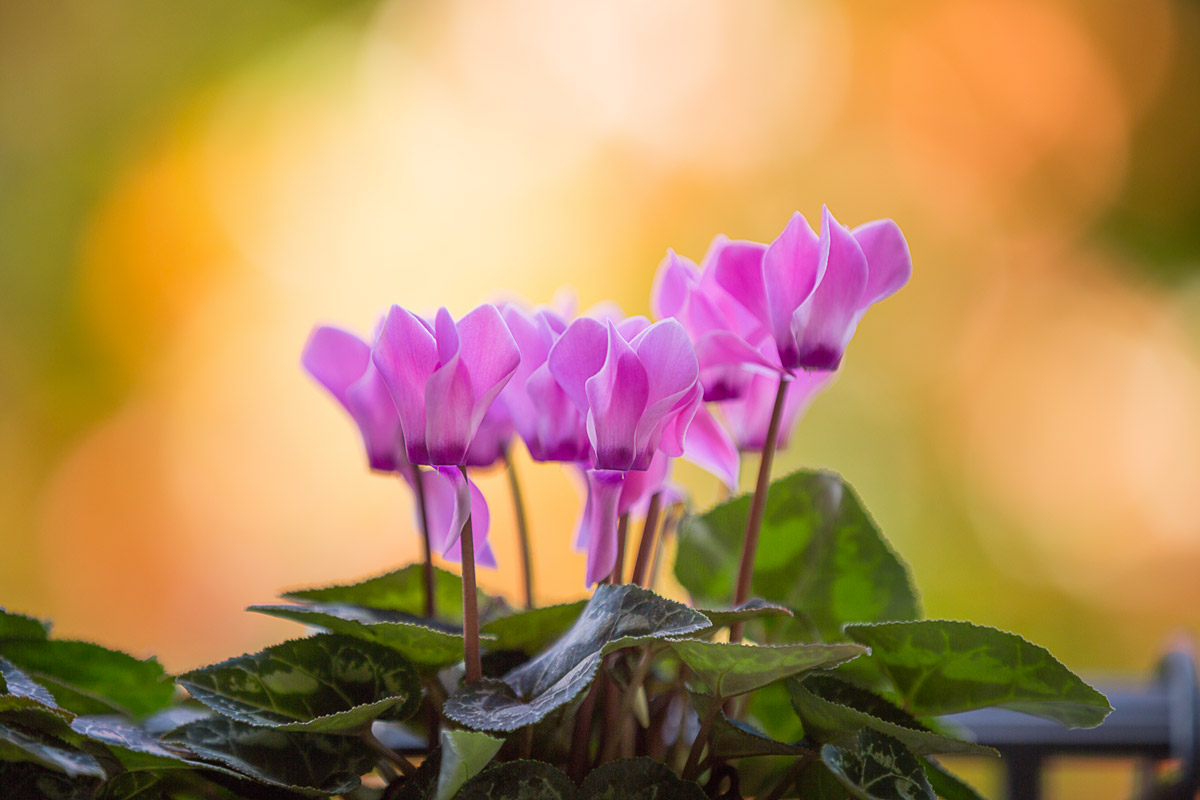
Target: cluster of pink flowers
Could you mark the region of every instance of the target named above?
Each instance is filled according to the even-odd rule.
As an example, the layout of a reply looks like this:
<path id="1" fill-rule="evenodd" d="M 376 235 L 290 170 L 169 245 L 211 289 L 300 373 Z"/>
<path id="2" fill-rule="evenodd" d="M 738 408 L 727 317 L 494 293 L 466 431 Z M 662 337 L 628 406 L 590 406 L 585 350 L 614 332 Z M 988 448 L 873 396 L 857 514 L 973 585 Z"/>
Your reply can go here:
<path id="1" fill-rule="evenodd" d="M 796 418 L 833 375 L 865 309 L 902 287 L 912 272 L 907 245 L 896 223 L 883 219 L 848 230 L 824 210 L 819 234 L 797 213 L 771 244 L 716 238 L 700 265 L 669 251 L 655 278 L 651 306 L 658 321 L 609 313 L 573 318 L 552 309 L 481 305 L 456 321 L 444 307 L 431 320 L 394 305 L 368 342 L 337 328 L 317 327 L 304 350 L 303 365 L 342 404 L 359 426 L 370 467 L 423 485 L 426 532 L 434 549 L 456 560 L 464 523 L 470 513 L 478 563 L 495 566 L 487 541 L 487 506 L 465 469 L 489 466 L 506 458 L 512 438 L 519 435 L 534 460 L 574 464 L 586 475 L 587 499 L 575 544 L 588 552 L 586 583 L 603 581 L 616 565 L 618 519 L 668 489 L 671 460 L 685 457 L 736 488 L 741 452 L 764 449 L 775 399 L 783 383 L 786 392 L 777 446 L 783 446 Z"/>

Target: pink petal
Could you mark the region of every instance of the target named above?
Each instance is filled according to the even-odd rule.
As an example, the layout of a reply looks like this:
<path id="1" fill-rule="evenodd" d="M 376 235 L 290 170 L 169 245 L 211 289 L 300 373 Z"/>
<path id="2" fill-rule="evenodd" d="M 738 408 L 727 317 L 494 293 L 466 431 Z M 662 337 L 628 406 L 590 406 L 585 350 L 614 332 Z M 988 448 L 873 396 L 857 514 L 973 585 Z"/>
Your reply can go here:
<path id="1" fill-rule="evenodd" d="M 649 379 L 633 348 L 624 340 L 610 320 L 608 327 L 608 342 L 606 358 L 600 370 L 586 381 L 585 388 L 589 406 L 588 425 L 598 469 L 630 469 L 637 458 L 637 431 L 647 404 L 649 389 Z"/>
<path id="2" fill-rule="evenodd" d="M 905 239 L 896 223 L 889 219 L 879 219 L 853 228 L 852 234 L 860 246 L 866 258 L 868 267 L 868 281 L 859 304 L 861 310 L 891 295 L 908 282 L 912 272 L 911 256 Z"/>
<path id="3" fill-rule="evenodd" d="M 435 552 L 442 553 L 448 550 L 461 535 L 461 531 L 465 523 L 469 507 L 465 487 L 465 481 L 457 467 L 441 467 L 431 470 L 422 470 L 421 474 L 431 547 Z"/>
<path id="4" fill-rule="evenodd" d="M 717 254 L 713 257 L 713 267 L 716 283 L 756 318 L 766 324 L 771 318 L 764 273 L 764 256 L 768 247 L 759 243 L 729 240 L 721 235 L 713 244 Z"/>
<path id="5" fill-rule="evenodd" d="M 452 359 L 459 351 L 459 334 L 451 314 L 445 307 L 440 307 L 436 314 L 434 325 L 434 333 L 436 341 L 439 361 L 444 364 Z"/>
<path id="6" fill-rule="evenodd" d="M 607 353 L 607 333 L 604 324 L 583 316 L 572 322 L 551 349 L 547 361 L 550 373 L 573 401 L 580 413 L 586 414 L 590 408 L 585 385 L 587 381 L 600 370 L 604 364 Z"/>
<path id="7" fill-rule="evenodd" d="M 820 283 L 807 301 L 797 310 L 793 320 L 796 350 L 795 363 L 784 360 L 784 367 L 829 370 L 837 369 L 852 333 L 860 303 L 867 281 L 867 262 L 862 250 L 850 232 L 835 220 L 826 208 L 823 213 L 821 239 L 821 260 L 825 265 Z"/>
<path id="8" fill-rule="evenodd" d="M 457 353 L 450 360 L 439 367 L 428 380 L 424 394 L 427 418 L 425 437 L 428 463 L 434 465 L 465 465 L 466 453 L 472 438 L 472 417 L 476 400 L 469 371 Z"/>
<path id="9" fill-rule="evenodd" d="M 622 514 L 641 509 L 648 504 L 650 497 L 662 489 L 670 474 L 670 459 L 660 451 L 655 453 L 647 469 L 639 471 L 628 471 L 625 475 L 618 505 L 618 513 Z"/>
<path id="10" fill-rule="evenodd" d="M 363 375 L 370 360 L 370 345 L 351 333 L 335 327 L 323 326 L 315 328 L 311 333 L 303 351 L 301 362 L 306 371 L 331 393 L 339 403 L 346 407 L 346 395 L 348 388 Z"/>
<path id="11" fill-rule="evenodd" d="M 692 387 L 660 421 L 656 429 L 644 439 L 639 439 L 639 448 L 643 448 L 640 454 L 638 468 L 649 463 L 649 458 L 658 450 L 671 457 L 680 457 L 684 452 L 686 435 L 696 413 L 703 401 L 703 389 L 697 382 Z"/>
<path id="12" fill-rule="evenodd" d="M 566 393 L 553 378 L 547 365 L 543 364 L 527 381 L 526 390 L 533 409 L 532 431 L 522 432 L 533 459 L 541 461 L 586 461 L 590 459 L 591 447 L 584 418 Z"/>
<path id="13" fill-rule="evenodd" d="M 780 358 L 784 367 L 791 369 L 797 367 L 792 328 L 794 312 L 811 296 L 821 277 L 820 245 L 822 241 L 812 230 L 803 216 L 796 212 L 781 234 L 768 248 L 763 259 L 763 270 L 768 291 L 771 331 L 779 349 Z"/>
<path id="14" fill-rule="evenodd" d="M 404 455 L 404 440 L 399 418 L 392 399 L 382 378 L 373 363 L 368 362 L 365 373 L 347 390 L 346 405 L 359 427 L 372 469 L 383 471 L 406 471 L 407 461 Z"/>
<path id="15" fill-rule="evenodd" d="M 651 292 L 651 309 L 656 318 L 678 317 L 686 305 L 693 286 L 699 283 L 699 271 L 692 261 L 676 254 L 674 250 L 668 250 L 656 273 Z"/>
<path id="16" fill-rule="evenodd" d="M 706 470 L 718 478 L 732 491 L 736 491 L 739 482 L 740 466 L 740 453 L 731 435 L 716 419 L 708 408 L 703 404 L 698 407 L 687 431 L 683 454 L 684 459 Z"/>
<path id="17" fill-rule="evenodd" d="M 489 467 L 503 458 L 508 450 L 514 429 L 513 419 L 502 395 L 489 407 L 471 442 L 466 455 L 466 466 L 475 467 Z"/>
<path id="18" fill-rule="evenodd" d="M 494 400 L 512 377 L 521 362 L 521 355 L 517 344 L 497 309 L 488 303 L 472 310 L 458 322 L 457 329 L 461 342 L 461 358 L 466 366 L 471 380 L 475 401 L 471 422 L 472 435 Z"/>
<path id="19" fill-rule="evenodd" d="M 755 375 L 742 398 L 720 404 L 721 414 L 739 449 L 744 452 L 761 452 L 765 445 L 768 426 L 779 384 L 777 379 Z M 789 382 L 776 443 L 779 449 L 785 448 L 801 414 L 806 410 L 816 396 L 829 384 L 836 372 L 800 370 Z"/>
<path id="20" fill-rule="evenodd" d="M 495 556 L 488 539 L 490 528 L 490 513 L 485 497 L 473 480 L 467 480 L 470 496 L 470 511 L 472 527 L 472 540 L 474 544 L 475 560 L 477 566 L 492 569 L 496 568 L 497 564 Z M 462 563 L 462 549 L 461 533 L 466 521 L 464 513 L 453 543 L 442 552 L 443 558 L 453 563 Z M 461 482 L 458 489 L 461 493 Z"/>
<path id="21" fill-rule="evenodd" d="M 756 347 L 738 334 L 728 331 L 714 331 L 697 342 L 696 349 L 699 364 L 702 370 L 717 367 L 743 367 L 756 372 L 781 374 L 783 370 L 777 359 L 775 348 L 771 347 L 764 352 L 764 348 Z"/>
<path id="22" fill-rule="evenodd" d="M 580 531 L 577 540 L 586 542 L 587 550 L 586 585 L 591 586 L 608 577 L 616 566 L 618 507 L 625 473 L 621 471 L 587 470 L 588 495 Z"/>
<path id="23" fill-rule="evenodd" d="M 389 312 L 372 351 L 372 359 L 390 393 L 399 416 L 406 443 L 408 459 L 414 463 L 426 463 L 428 459 L 426 440 L 426 386 L 438 362 L 437 345 L 426 324 L 416 316 L 399 306 L 393 306 Z"/>

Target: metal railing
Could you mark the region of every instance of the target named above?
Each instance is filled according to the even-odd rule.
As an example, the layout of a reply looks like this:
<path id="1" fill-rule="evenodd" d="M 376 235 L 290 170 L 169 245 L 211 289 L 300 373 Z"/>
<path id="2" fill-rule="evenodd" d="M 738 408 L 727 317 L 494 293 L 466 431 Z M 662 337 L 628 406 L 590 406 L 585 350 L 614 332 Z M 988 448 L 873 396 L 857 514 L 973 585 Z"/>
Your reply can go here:
<path id="1" fill-rule="evenodd" d="M 948 716 L 944 719 L 969 731 L 979 743 L 995 747 L 1001 754 L 1005 765 L 1008 797 L 1012 800 L 1040 800 L 1042 793 L 1042 770 L 1048 758 L 1131 758 L 1139 763 L 1137 800 L 1191 800 L 1200 794 L 1200 692 L 1194 655 L 1179 649 L 1163 657 L 1154 680 L 1140 686 L 1098 685 L 1115 709 L 1101 726 L 1086 730 L 1069 730 L 1053 722 L 1001 709 L 987 709 Z M 1167 776 L 1160 776 L 1156 766 L 1168 764 Z"/>

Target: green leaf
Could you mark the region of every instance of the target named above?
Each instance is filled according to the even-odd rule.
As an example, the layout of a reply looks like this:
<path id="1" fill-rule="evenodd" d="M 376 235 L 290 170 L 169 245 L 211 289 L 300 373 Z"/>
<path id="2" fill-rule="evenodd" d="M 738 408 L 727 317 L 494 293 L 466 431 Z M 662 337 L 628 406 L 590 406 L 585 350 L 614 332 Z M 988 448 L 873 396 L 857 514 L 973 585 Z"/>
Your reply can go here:
<path id="1" fill-rule="evenodd" d="M 358 730 L 385 713 L 392 719 L 402 719 L 414 712 L 420 700 L 420 687 L 414 670 L 400 654 L 388 647 L 329 632 L 272 646 L 258 653 L 246 655 L 186 673 L 178 679 L 194 698 L 216 711 L 240 722 L 290 731 L 338 732 Z"/>
<path id="2" fill-rule="evenodd" d="M 376 759 L 374 752 L 358 737 L 296 732 L 246 725 L 218 715 L 189 723 L 166 734 L 161 741 L 183 746 L 197 758 L 210 761 L 267 784 L 292 789 L 311 789 L 326 794 L 342 794 L 360 785 L 360 776 L 371 770 Z"/>
<path id="3" fill-rule="evenodd" d="M 251 605 L 248 610 L 295 621 L 366 641 L 377 643 L 399 652 L 421 672 L 433 672 L 462 661 L 464 657 L 464 643 L 460 632 L 451 633 L 416 623 L 373 618 L 375 612 L 353 606 L 324 604 L 313 606 L 289 605 Z"/>
<path id="4" fill-rule="evenodd" d="M 85 714 L 118 712 L 138 719 L 167 706 L 172 702 L 174 690 L 160 664 L 153 658 L 141 660 L 122 652 L 112 650 L 87 642 L 60 640 L 27 640 L 0 641 L 0 655 L 50 691 L 60 706 L 76 713 Z"/>
<path id="5" fill-rule="evenodd" d="M 406 567 L 355 583 L 290 591 L 281 595 L 285 598 L 298 601 L 353 605 L 380 610 L 400 612 L 423 618 L 425 611 L 424 565 L 414 564 Z M 462 624 L 462 582 L 460 576 L 435 567 L 435 610 L 438 617 Z M 481 612 L 486 617 L 488 608 L 496 605 L 498 601 L 479 591 L 478 601 Z"/>
<path id="6" fill-rule="evenodd" d="M 695 782 L 682 779 L 663 763 L 647 758 L 633 758 L 610 762 L 590 772 L 585 778 L 581 787 L 581 794 L 584 800 L 708 800 L 703 791 Z"/>
<path id="7" fill-rule="evenodd" d="M 787 683 L 794 709 L 803 722 L 805 733 L 816 741 L 847 747 L 853 746 L 862 730 L 871 729 L 899 740 L 918 754 L 942 754 L 997 755 L 991 748 L 941 735 L 930 730 L 904 711 L 869 691 L 829 676 L 815 675 L 802 680 L 792 680 Z"/>
<path id="8" fill-rule="evenodd" d="M 99 763 L 90 755 L 67 745 L 53 737 L 6 722 L 0 722 L 0 761 L 29 761 L 63 773 L 73 778 L 82 776 L 100 778 L 105 774 Z"/>
<path id="9" fill-rule="evenodd" d="M 1011 633 L 969 623 L 949 621 L 921 621 L 846 626 L 847 636 L 872 648 L 872 661 L 881 665 L 892 680 L 907 709 L 917 715 L 939 715 L 992 706 L 998 706 L 1060 722 L 1068 727 L 1095 727 L 1113 710 L 1105 697 L 1070 671 L 1045 649 Z"/>
<path id="10" fill-rule="evenodd" d="M 745 603 L 733 609 L 697 609 L 711 620 L 712 625 L 710 629 L 701 633 L 712 633 L 721 628 L 729 627 L 737 622 L 743 622 L 772 617 L 793 617 L 793 612 L 789 609 L 780 605 L 768 602 L 759 598 L 752 598 Z"/>
<path id="11" fill-rule="evenodd" d="M 504 744 L 504 740 L 473 731 L 442 729 L 441 734 L 441 760 L 436 792 L 433 800 L 451 800 L 463 785 L 487 766 L 495 755 Z"/>
<path id="12" fill-rule="evenodd" d="M 442 711 L 450 718 L 476 730 L 511 731 L 535 723 L 579 696 L 590 684 L 604 655 L 619 649 L 668 637 L 685 635 L 709 626 L 709 620 L 697 611 L 633 585 L 606 585 L 599 586 L 574 625 L 545 652 L 506 674 L 502 680 L 485 680 L 465 685 L 446 701 Z"/>
<path id="13" fill-rule="evenodd" d="M 978 792 L 961 779 L 947 770 L 938 762 L 928 757 L 919 759 L 924 769 L 927 778 L 935 794 L 944 800 L 985 800 Z"/>
<path id="14" fill-rule="evenodd" d="M 495 640 L 487 644 L 488 649 L 493 651 L 512 650 L 521 651 L 533 656 L 558 638 L 574 624 L 587 604 L 586 599 L 575 602 L 521 611 L 492 620 L 481 626 L 481 633 L 493 636 Z"/>
<path id="15" fill-rule="evenodd" d="M 841 780 L 822 762 L 817 759 L 806 764 L 800 773 L 794 785 L 794 789 L 798 792 L 798 796 L 804 800 L 848 800 L 850 793 Z M 797 794 L 785 794 L 784 797 L 795 797 Z"/>
<path id="16" fill-rule="evenodd" d="M 22 639 L 45 640 L 50 632 L 51 623 L 32 617 L 7 611 L 0 607 L 0 640 L 7 639 Z"/>
<path id="17" fill-rule="evenodd" d="M 913 754 L 900 742 L 870 728 L 865 728 L 859 733 L 856 748 L 852 751 L 829 745 L 822 747 L 822 762 L 838 777 L 853 796 L 865 800 L 936 800 L 921 765 Z"/>
<path id="18" fill-rule="evenodd" d="M 775 740 L 756 730 L 746 723 L 731 719 L 722 711 L 718 711 L 713 721 L 709 734 L 710 748 L 715 755 L 727 759 L 755 756 L 781 756 L 796 755 L 806 751 L 803 747 Z M 692 691 L 691 696 L 694 708 L 702 720 L 711 710 L 714 699 L 710 696 Z"/>
<path id="19" fill-rule="evenodd" d="M 31 699 L 48 708 L 57 708 L 57 704 L 50 692 L 23 673 L 11 662 L 6 659 L 0 658 L 0 691 L 9 696 Z M 5 710 L 1 704 L 0 710 Z"/>
<path id="20" fill-rule="evenodd" d="M 566 774 L 550 764 L 527 760 L 520 760 L 490 767 L 466 783 L 456 796 L 456 800 L 579 800 L 579 790 Z"/>
<path id="21" fill-rule="evenodd" d="M 832 667 L 866 653 L 866 648 L 851 644 L 752 645 L 694 640 L 676 640 L 669 642 L 669 646 L 676 654 L 703 682 L 711 693 L 726 698 L 746 693 L 797 674 L 815 669 Z"/>
<path id="22" fill-rule="evenodd" d="M 770 638 L 795 641 L 797 626 L 807 639 L 817 636 L 826 641 L 840 641 L 842 624 L 857 621 L 912 619 L 919 617 L 918 604 L 907 569 L 884 539 L 850 487 L 836 473 L 802 470 L 772 483 L 768 497 L 750 593 L 789 607 L 796 615 L 796 620 L 771 620 L 767 627 L 778 635 Z M 681 526 L 675 575 L 699 605 L 725 603 L 733 592 L 751 498 L 746 495 L 717 506 L 702 516 L 687 518 Z"/>

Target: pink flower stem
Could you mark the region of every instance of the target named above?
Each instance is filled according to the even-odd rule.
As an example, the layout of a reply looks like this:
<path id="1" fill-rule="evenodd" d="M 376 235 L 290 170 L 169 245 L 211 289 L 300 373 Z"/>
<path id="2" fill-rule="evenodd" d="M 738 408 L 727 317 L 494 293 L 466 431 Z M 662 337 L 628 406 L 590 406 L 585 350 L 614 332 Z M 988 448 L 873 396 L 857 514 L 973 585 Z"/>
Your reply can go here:
<path id="1" fill-rule="evenodd" d="M 479 623 L 475 569 L 475 559 L 472 521 L 469 513 L 461 535 L 464 644 L 465 652 L 465 679 L 468 684 L 479 681 L 482 676 L 480 652 Z M 467 480 L 465 467 L 460 467 L 465 482 Z"/>
<path id="2" fill-rule="evenodd" d="M 789 381 L 781 379 L 771 416 L 761 458 L 755 492 L 753 496 L 744 539 L 733 603 L 735 608 L 748 600 L 759 538 L 769 487 L 771 470 Z M 738 622 L 731 626 L 730 641 L 734 643 L 741 642 L 744 623 Z"/>
<path id="3" fill-rule="evenodd" d="M 528 610 L 534 608 L 533 584 L 533 572 L 531 552 L 531 545 L 525 505 L 515 465 L 511 457 L 511 445 L 506 451 L 504 457 L 507 475 L 513 502 L 523 570 L 522 574 L 525 606 Z"/>
<path id="4" fill-rule="evenodd" d="M 631 581 L 635 585 L 644 586 L 649 566 L 657 529 L 661 503 L 661 493 L 656 492 L 651 498 L 645 519 Z"/>
<path id="5" fill-rule="evenodd" d="M 431 618 L 435 616 L 436 609 L 435 600 L 435 577 L 433 564 L 432 549 L 429 532 L 423 474 L 421 468 L 416 465 L 411 465 L 414 491 L 416 499 L 423 543 L 424 557 L 425 616 Z"/>

